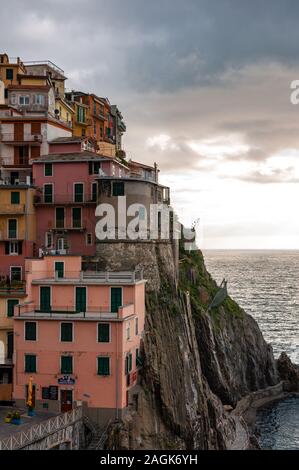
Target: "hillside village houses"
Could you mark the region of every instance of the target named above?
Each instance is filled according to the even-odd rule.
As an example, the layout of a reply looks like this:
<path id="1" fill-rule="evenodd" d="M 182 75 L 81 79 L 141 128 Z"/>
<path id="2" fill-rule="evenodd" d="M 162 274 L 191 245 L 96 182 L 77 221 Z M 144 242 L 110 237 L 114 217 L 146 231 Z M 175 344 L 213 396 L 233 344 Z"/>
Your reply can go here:
<path id="1" fill-rule="evenodd" d="M 116 207 L 119 197 L 127 195 L 129 203 L 141 203 L 148 207 L 152 202 L 170 204 L 169 189 L 159 184 L 157 165 L 151 167 L 128 159 L 123 148 L 122 137 L 126 130 L 122 114 L 117 105 L 111 105 L 109 100 L 90 92 L 65 89 L 66 76 L 62 69 L 50 61 L 27 62 L 1 53 L 0 58 L 0 404 L 14 403 L 18 406 L 26 406 L 29 378 L 33 383 L 34 407 L 63 412 L 83 403 L 89 415 L 96 421 L 121 415 L 129 403 L 129 391 L 136 385 L 142 361 L 140 355 L 145 313 L 145 281 L 142 271 L 136 266 L 127 271 L 104 271 L 98 262 L 101 246 L 95 235 L 97 204 L 108 202 Z"/>

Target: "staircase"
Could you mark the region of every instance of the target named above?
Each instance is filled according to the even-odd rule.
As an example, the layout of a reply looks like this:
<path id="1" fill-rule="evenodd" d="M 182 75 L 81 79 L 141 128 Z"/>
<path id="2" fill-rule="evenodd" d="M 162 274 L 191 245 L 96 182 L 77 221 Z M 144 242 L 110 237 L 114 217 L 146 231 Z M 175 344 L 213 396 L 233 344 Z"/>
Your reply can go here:
<path id="1" fill-rule="evenodd" d="M 91 434 L 92 435 L 91 440 L 87 447 L 87 450 L 103 450 L 108 436 L 108 429 L 111 423 L 111 421 L 110 421 L 102 426 L 101 426 L 97 424 L 91 420 L 86 416 L 84 416 L 83 421 L 86 427 L 90 430 Z"/>

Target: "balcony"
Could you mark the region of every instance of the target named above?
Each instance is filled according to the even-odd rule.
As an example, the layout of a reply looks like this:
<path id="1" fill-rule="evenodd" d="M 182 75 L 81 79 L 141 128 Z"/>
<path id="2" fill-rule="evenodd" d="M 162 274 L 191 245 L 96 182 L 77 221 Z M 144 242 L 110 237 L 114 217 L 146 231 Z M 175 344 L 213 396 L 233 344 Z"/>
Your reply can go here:
<path id="1" fill-rule="evenodd" d="M 77 197 L 74 201 L 74 196 L 68 192 L 64 194 L 45 194 L 47 195 L 39 194 L 34 196 L 34 204 L 37 205 L 73 205 L 71 206 L 77 205 L 81 205 L 96 204 L 96 200 L 94 200 L 90 194 L 85 194 L 81 197 Z"/>
<path id="2" fill-rule="evenodd" d="M 112 312 L 109 306 L 88 307 L 83 311 L 79 311 L 73 306 L 66 305 L 64 306 L 53 306 L 48 309 L 41 309 L 38 305 L 33 302 L 25 302 L 15 307 L 14 316 L 15 319 L 23 319 L 68 320 L 79 320 L 96 321 L 100 320 L 121 321 L 135 314 L 134 304 L 129 304 L 119 307 L 118 312 Z"/>
<path id="3" fill-rule="evenodd" d="M 0 141 L 4 143 L 18 144 L 21 143 L 32 143 L 41 144 L 42 140 L 42 135 L 40 134 L 34 134 L 24 133 L 23 135 L 17 136 L 16 134 L 12 133 L 1 133 L 0 136 Z"/>
<path id="4" fill-rule="evenodd" d="M 7 283 L 5 280 L 4 282 L 0 282 L 0 297 L 7 297 L 22 296 L 26 295 L 26 286 L 25 281 L 12 281 L 11 283 Z"/>
<path id="5" fill-rule="evenodd" d="M 90 270 L 80 271 L 70 271 L 66 270 L 63 274 L 63 277 L 59 277 L 58 272 L 54 272 L 47 273 L 41 272 L 39 273 L 35 271 L 34 274 L 39 274 L 40 278 L 32 280 L 32 284 L 43 285 L 53 284 L 70 285 L 106 285 L 118 285 L 133 284 L 143 280 L 143 270 L 127 271 L 114 272 L 112 271 L 94 271 Z"/>
<path id="6" fill-rule="evenodd" d="M 23 204 L 0 204 L 0 215 L 10 214 L 13 215 L 24 214 L 25 210 L 25 205 Z M 1 189 L 1 185 L 0 187 Z"/>

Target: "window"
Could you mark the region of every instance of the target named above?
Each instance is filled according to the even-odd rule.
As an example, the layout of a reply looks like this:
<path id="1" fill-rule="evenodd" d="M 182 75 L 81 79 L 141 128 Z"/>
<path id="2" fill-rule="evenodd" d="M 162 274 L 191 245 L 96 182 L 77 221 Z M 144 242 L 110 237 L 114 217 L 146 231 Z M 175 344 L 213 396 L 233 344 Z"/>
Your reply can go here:
<path id="1" fill-rule="evenodd" d="M 5 254 L 14 255 L 22 254 L 22 242 L 7 242 L 8 244 L 8 253 Z"/>
<path id="2" fill-rule="evenodd" d="M 19 105 L 29 105 L 30 99 L 29 101 L 29 96 L 27 95 L 23 95 L 19 96 Z"/>
<path id="3" fill-rule="evenodd" d="M 65 217 L 64 212 L 64 208 L 58 207 L 60 208 L 56 208 L 56 228 L 64 228 L 64 219 Z"/>
<path id="4" fill-rule="evenodd" d="M 97 183 L 92 183 L 92 201 L 95 202 L 97 201 Z"/>
<path id="5" fill-rule="evenodd" d="M 126 332 L 126 336 L 127 340 L 130 340 L 131 334 L 130 322 L 128 322 L 127 325 Z"/>
<path id="6" fill-rule="evenodd" d="M 113 185 L 113 190 L 112 192 L 113 196 L 124 196 L 124 183 L 122 182 L 114 182 Z"/>
<path id="7" fill-rule="evenodd" d="M 136 349 L 135 362 L 135 366 L 137 367 L 141 365 L 141 359 L 139 354 L 139 350 L 137 347 Z"/>
<path id="8" fill-rule="evenodd" d="M 71 323 L 61 323 L 61 328 L 60 335 L 61 341 L 66 342 L 72 342 L 73 340 L 73 324 Z"/>
<path id="9" fill-rule="evenodd" d="M 110 293 L 111 299 L 110 298 L 111 308 L 111 312 L 118 312 L 119 307 L 122 306 L 122 288 L 120 287 L 111 287 L 111 295 Z"/>
<path id="10" fill-rule="evenodd" d="M 91 233 L 87 233 L 86 238 L 86 245 L 92 245 L 92 235 Z"/>
<path id="11" fill-rule="evenodd" d="M 45 163 L 44 168 L 44 176 L 53 176 L 53 167 L 52 163 Z"/>
<path id="12" fill-rule="evenodd" d="M 37 337 L 36 331 L 37 332 L 36 322 L 31 322 L 31 321 L 29 322 L 25 322 L 25 340 L 30 341 L 36 341 Z"/>
<path id="13" fill-rule="evenodd" d="M 20 192 L 11 192 L 11 204 L 20 204 Z"/>
<path id="14" fill-rule="evenodd" d="M 16 239 L 17 237 L 17 220 L 15 219 L 9 219 L 8 222 L 8 238 Z"/>
<path id="15" fill-rule="evenodd" d="M 61 373 L 64 374 L 72 374 L 73 372 L 73 360 L 72 356 L 61 356 Z"/>
<path id="16" fill-rule="evenodd" d="M 86 312 L 86 287 L 76 287 L 75 297 L 76 299 L 76 312 Z"/>
<path id="17" fill-rule="evenodd" d="M 36 371 L 36 355 L 28 354 L 26 354 L 25 357 L 25 372 L 30 373 L 35 373 Z"/>
<path id="18" fill-rule="evenodd" d="M 81 228 L 81 208 L 72 208 L 72 227 L 75 228 Z"/>
<path id="19" fill-rule="evenodd" d="M 77 121 L 81 123 L 85 123 L 85 108 L 80 106 L 77 106 Z"/>
<path id="20" fill-rule="evenodd" d="M 41 286 L 40 289 L 40 311 L 43 312 L 50 312 L 51 310 L 51 287 L 47 286 Z"/>
<path id="21" fill-rule="evenodd" d="M 109 376 L 110 374 L 110 358 L 101 356 L 102 357 L 98 357 L 98 375 L 103 376 Z"/>
<path id="22" fill-rule="evenodd" d="M 135 320 L 135 335 L 138 335 L 139 331 L 138 330 L 138 317 L 136 317 Z"/>
<path id="23" fill-rule="evenodd" d="M 53 245 L 53 234 L 50 232 L 46 232 L 45 239 L 45 244 L 46 248 L 51 248 Z"/>
<path id="24" fill-rule="evenodd" d="M 57 250 L 62 251 L 62 250 L 66 250 L 67 246 L 66 241 L 67 240 L 63 238 L 59 238 L 57 241 Z"/>
<path id="25" fill-rule="evenodd" d="M 8 299 L 7 302 L 7 317 L 13 317 L 14 315 L 14 307 L 19 304 L 19 300 L 17 299 Z"/>
<path id="26" fill-rule="evenodd" d="M 94 124 L 94 130 L 93 128 L 94 132 L 94 136 L 96 136 L 97 132 L 97 127 L 95 121 Z"/>
<path id="27" fill-rule="evenodd" d="M 22 268 L 17 266 L 11 266 L 10 269 L 11 277 L 11 281 L 21 281 L 22 279 Z"/>
<path id="28" fill-rule="evenodd" d="M 8 90 L 6 87 L 4 90 L 4 98 L 7 99 L 8 99 Z"/>
<path id="29" fill-rule="evenodd" d="M 44 187 L 44 202 L 47 203 L 52 203 L 53 201 L 53 185 L 51 184 L 45 184 Z"/>
<path id="30" fill-rule="evenodd" d="M 126 375 L 130 373 L 132 369 L 132 354 L 130 353 L 126 356 L 125 361 L 125 373 Z"/>
<path id="31" fill-rule="evenodd" d="M 64 262 L 55 262 L 55 276 L 57 276 L 59 278 L 64 278 Z"/>
<path id="32" fill-rule="evenodd" d="M 106 342 L 106 343 L 110 342 L 110 324 L 108 323 L 99 323 L 98 326 L 98 342 Z"/>
<path id="33" fill-rule="evenodd" d="M 43 105 L 44 103 L 44 96 L 41 94 L 36 94 L 35 97 L 35 104 L 39 105 Z"/>
<path id="34" fill-rule="evenodd" d="M 6 79 L 9 80 L 13 80 L 13 69 L 7 68 L 6 71 Z"/>
<path id="35" fill-rule="evenodd" d="M 94 162 L 90 161 L 89 164 L 89 174 L 99 174 L 99 170 L 101 169 L 101 163 L 97 161 Z"/>
<path id="36" fill-rule="evenodd" d="M 83 183 L 75 183 L 74 186 L 74 202 L 83 202 L 84 196 L 84 187 Z"/>

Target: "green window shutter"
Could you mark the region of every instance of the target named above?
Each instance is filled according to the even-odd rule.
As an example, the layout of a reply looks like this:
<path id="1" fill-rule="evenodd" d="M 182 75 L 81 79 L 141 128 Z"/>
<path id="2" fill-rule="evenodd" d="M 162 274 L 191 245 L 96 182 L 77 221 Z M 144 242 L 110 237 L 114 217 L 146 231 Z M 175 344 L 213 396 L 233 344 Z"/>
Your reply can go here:
<path id="1" fill-rule="evenodd" d="M 27 340 L 36 341 L 36 322 L 25 322 L 25 340 Z"/>
<path id="2" fill-rule="evenodd" d="M 9 219 L 8 224 L 8 237 L 14 239 L 18 238 L 17 237 L 17 220 L 15 219 Z"/>
<path id="3" fill-rule="evenodd" d="M 111 290 L 111 312 L 118 312 L 119 307 L 122 306 L 122 288 L 118 287 L 112 287 Z"/>
<path id="4" fill-rule="evenodd" d="M 97 200 L 97 183 L 93 183 L 92 186 L 92 201 L 96 202 Z"/>
<path id="5" fill-rule="evenodd" d="M 58 208 L 56 208 L 56 228 L 64 228 L 64 208 L 62 207 Z"/>
<path id="6" fill-rule="evenodd" d="M 47 203 L 52 203 L 53 201 L 53 185 L 51 184 L 48 184 L 44 185 L 44 202 Z"/>
<path id="7" fill-rule="evenodd" d="M 6 79 L 9 80 L 13 80 L 13 69 L 6 69 Z"/>
<path id="8" fill-rule="evenodd" d="M 76 287 L 76 312 L 86 312 L 86 288 L 84 287 Z"/>
<path id="9" fill-rule="evenodd" d="M 51 288 L 48 286 L 41 286 L 40 289 L 40 311 L 45 312 L 50 312 L 51 310 Z"/>
<path id="10" fill-rule="evenodd" d="M 81 183 L 76 183 L 74 186 L 74 201 L 77 202 L 83 202 L 84 196 L 83 192 L 84 190 L 84 185 Z"/>
<path id="11" fill-rule="evenodd" d="M 20 193 L 18 192 L 11 192 L 11 204 L 20 204 Z"/>
<path id="12" fill-rule="evenodd" d="M 98 357 L 98 375 L 105 376 L 111 375 L 110 374 L 110 358 L 108 357 Z"/>
<path id="13" fill-rule="evenodd" d="M 52 176 L 53 174 L 53 170 L 52 163 L 45 163 L 44 170 L 44 175 L 47 176 Z"/>
<path id="14" fill-rule="evenodd" d="M 128 357 L 129 357 L 129 371 L 133 370 L 132 369 L 132 354 L 130 353 Z"/>
<path id="15" fill-rule="evenodd" d="M 113 185 L 113 193 L 112 191 L 113 196 L 124 196 L 124 183 L 122 182 L 114 182 Z"/>
<path id="16" fill-rule="evenodd" d="M 14 315 L 14 306 L 18 304 L 19 304 L 19 300 L 15 299 L 8 299 L 7 302 L 7 316 L 9 317 L 13 317 Z"/>
<path id="17" fill-rule="evenodd" d="M 98 342 L 109 342 L 110 340 L 110 327 L 109 323 L 99 323 L 98 326 Z"/>
<path id="18" fill-rule="evenodd" d="M 73 340 L 73 328 L 72 323 L 61 323 L 61 341 L 70 342 L 74 341 Z"/>
<path id="19" fill-rule="evenodd" d="M 73 228 L 81 228 L 81 208 L 72 208 L 72 224 Z"/>
<path id="20" fill-rule="evenodd" d="M 25 355 L 25 372 L 31 373 L 35 373 L 36 371 L 36 356 L 34 355 Z"/>
<path id="21" fill-rule="evenodd" d="M 135 362 L 135 366 L 138 367 L 139 365 L 139 350 L 137 347 L 136 349 Z"/>
<path id="22" fill-rule="evenodd" d="M 64 374 L 72 374 L 73 372 L 73 360 L 72 356 L 61 356 L 61 373 Z"/>
<path id="23" fill-rule="evenodd" d="M 55 274 L 57 273 L 58 278 L 64 278 L 64 263 L 62 262 L 55 262 Z"/>

